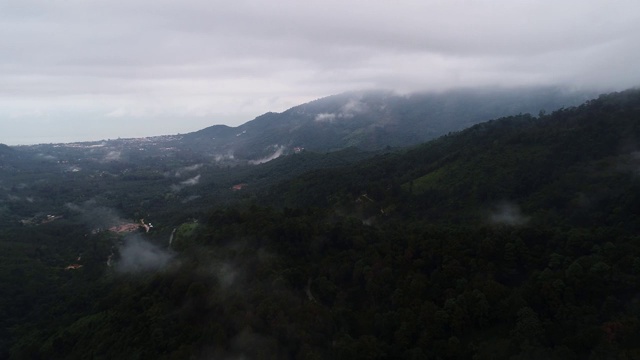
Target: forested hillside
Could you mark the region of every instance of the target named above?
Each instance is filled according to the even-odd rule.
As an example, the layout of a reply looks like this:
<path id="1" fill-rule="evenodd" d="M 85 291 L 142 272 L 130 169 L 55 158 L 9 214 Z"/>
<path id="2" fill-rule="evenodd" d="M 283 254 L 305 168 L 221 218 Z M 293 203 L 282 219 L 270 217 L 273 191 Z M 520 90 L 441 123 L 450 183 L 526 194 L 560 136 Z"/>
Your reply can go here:
<path id="1" fill-rule="evenodd" d="M 523 114 L 489 121 L 407 150 L 388 150 L 366 160 L 351 152 L 354 161 L 342 165 L 337 159 L 313 155 L 288 159 L 261 168 L 263 176 L 242 175 L 263 184 L 221 204 L 212 203 L 195 218 L 182 218 L 190 203 L 163 213 L 162 219 L 177 218 L 175 229 L 139 230 L 126 235 L 105 231 L 92 231 L 76 216 L 26 227 L 9 223 L 0 234 L 0 279 L 4 290 L 0 300 L 0 356 L 18 359 L 93 358 L 250 359 L 579 359 L 640 358 L 640 219 L 640 89 L 601 96 L 577 107 L 536 115 Z M 310 171 L 272 186 L 263 178 L 271 171 L 280 173 L 292 165 Z M 76 269 L 64 270 L 67 263 L 84 265 Z M 310 166 L 321 159 L 327 166 Z"/>
<path id="2" fill-rule="evenodd" d="M 239 159 L 259 159 L 278 152 L 289 153 L 296 147 L 318 152 L 334 151 L 348 147 L 355 147 L 370 151 L 391 147 L 416 145 L 453 131 L 457 131 L 477 123 L 504 116 L 521 113 L 537 113 L 541 111 L 552 111 L 562 107 L 577 105 L 594 96 L 594 93 L 551 87 L 525 87 L 508 89 L 494 88 L 462 89 L 440 92 L 401 94 L 385 91 L 353 92 L 330 96 L 297 106 L 280 113 L 266 113 L 244 124 L 234 128 L 218 125 L 185 135 L 178 145 L 204 153 L 232 154 Z"/>

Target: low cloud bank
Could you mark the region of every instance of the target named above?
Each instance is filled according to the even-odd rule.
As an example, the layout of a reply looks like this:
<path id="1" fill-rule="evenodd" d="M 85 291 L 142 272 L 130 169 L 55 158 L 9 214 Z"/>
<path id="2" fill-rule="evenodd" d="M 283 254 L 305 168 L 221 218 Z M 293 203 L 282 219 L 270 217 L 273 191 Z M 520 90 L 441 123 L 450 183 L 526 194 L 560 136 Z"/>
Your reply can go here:
<path id="1" fill-rule="evenodd" d="M 195 171 L 203 167 L 203 164 L 194 164 L 196 165 L 186 166 L 179 169 L 175 172 L 175 177 L 179 177 L 186 173 Z"/>
<path id="2" fill-rule="evenodd" d="M 260 159 L 254 160 L 249 161 L 249 163 L 255 165 L 265 163 L 269 161 L 273 160 L 279 157 L 284 153 L 285 147 L 283 146 L 277 146 L 276 144 L 276 148 L 275 152 L 268 156 Z"/>
<path id="3" fill-rule="evenodd" d="M 235 157 L 233 152 L 228 152 L 225 154 L 215 154 L 214 157 L 215 162 L 220 162 L 224 161 L 235 160 Z"/>
<path id="4" fill-rule="evenodd" d="M 118 161 L 121 159 L 122 153 L 121 151 L 109 151 L 105 156 L 104 161 L 107 162 Z"/>
<path id="5" fill-rule="evenodd" d="M 65 207 L 77 213 L 79 213 L 83 221 L 88 224 L 93 228 L 106 229 L 115 225 L 121 224 L 125 222 L 115 210 L 103 206 L 99 206 L 94 200 L 89 200 L 79 205 L 72 203 L 66 203 Z"/>
<path id="6" fill-rule="evenodd" d="M 124 244 L 119 248 L 120 258 L 115 267 L 116 271 L 123 273 L 136 273 L 154 271 L 160 270 L 167 266 L 173 257 L 173 254 L 145 240 L 136 235 L 126 237 Z"/>
<path id="7" fill-rule="evenodd" d="M 340 109 L 339 113 L 320 113 L 316 115 L 314 120 L 317 122 L 333 122 L 337 120 L 346 119 L 350 119 L 359 114 L 366 112 L 368 109 L 368 105 L 360 100 L 355 99 L 351 99 L 344 105 Z"/>
<path id="8" fill-rule="evenodd" d="M 196 176 L 188 179 L 177 184 L 172 185 L 171 188 L 173 191 L 177 192 L 181 190 L 186 187 L 191 186 L 197 185 L 200 180 L 201 176 L 200 174 Z"/>
<path id="9" fill-rule="evenodd" d="M 508 202 L 504 202 L 495 206 L 495 207 L 491 212 L 489 216 L 489 221 L 493 224 L 500 225 L 517 226 L 526 224 L 529 220 L 529 217 L 523 215 L 519 206 L 513 203 Z"/>

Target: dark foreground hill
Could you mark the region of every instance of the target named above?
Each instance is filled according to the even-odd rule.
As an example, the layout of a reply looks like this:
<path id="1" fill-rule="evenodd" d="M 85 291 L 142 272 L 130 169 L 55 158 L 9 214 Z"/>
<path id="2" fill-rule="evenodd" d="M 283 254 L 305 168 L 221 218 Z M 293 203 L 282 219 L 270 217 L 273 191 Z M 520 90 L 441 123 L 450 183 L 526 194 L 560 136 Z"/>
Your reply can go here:
<path id="1" fill-rule="evenodd" d="M 563 109 L 544 116 L 519 115 L 483 123 L 405 151 L 385 153 L 347 166 L 316 170 L 266 190 L 259 190 L 238 206 L 214 207 L 200 219 L 185 221 L 167 238 L 141 232 L 125 237 L 105 232 L 87 233 L 70 219 L 2 231 L 2 275 L 5 290 L 1 309 L 5 325 L 3 355 L 15 358 L 106 358 L 427 359 L 431 358 L 490 359 L 631 359 L 640 357 L 640 297 L 636 286 L 640 280 L 640 246 L 638 242 L 640 199 L 637 146 L 640 142 L 640 90 L 605 95 L 575 108 Z M 62 270 L 61 261 L 82 263 L 82 269 Z"/>

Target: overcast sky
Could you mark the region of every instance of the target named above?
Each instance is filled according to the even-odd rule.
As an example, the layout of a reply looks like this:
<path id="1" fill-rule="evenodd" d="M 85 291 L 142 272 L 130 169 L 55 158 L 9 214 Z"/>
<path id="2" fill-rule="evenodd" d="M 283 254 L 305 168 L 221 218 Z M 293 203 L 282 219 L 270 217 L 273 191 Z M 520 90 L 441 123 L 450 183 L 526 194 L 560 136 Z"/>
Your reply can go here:
<path id="1" fill-rule="evenodd" d="M 429 90 L 488 85 L 510 86 L 536 84 L 556 84 L 617 90 L 640 85 L 640 1 L 636 0 L 528 0 L 423 0 L 419 1 L 287 0 L 268 1 L 162 0 L 0 0 L 0 143 L 19 144 L 59 142 L 184 133 L 216 124 L 239 125 L 267 111 L 281 111 L 307 101 L 348 90 L 379 88 L 402 91 Z"/>

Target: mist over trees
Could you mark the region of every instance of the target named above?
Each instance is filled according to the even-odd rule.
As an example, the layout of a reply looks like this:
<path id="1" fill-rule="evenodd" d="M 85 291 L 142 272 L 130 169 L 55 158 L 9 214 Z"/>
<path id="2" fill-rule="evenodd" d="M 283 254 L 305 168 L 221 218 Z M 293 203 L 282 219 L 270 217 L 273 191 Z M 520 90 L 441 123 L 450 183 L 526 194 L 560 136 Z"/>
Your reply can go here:
<path id="1" fill-rule="evenodd" d="M 0 358 L 154 358 L 361 359 L 383 358 L 566 359 L 635 358 L 640 356 L 640 304 L 636 287 L 640 280 L 639 205 L 640 90 L 602 95 L 581 105 L 538 114 L 516 114 L 482 123 L 406 149 L 389 148 L 369 153 L 350 148 L 330 153 L 301 152 L 253 166 L 216 163 L 205 156 L 178 152 L 171 156 L 148 150 L 105 162 L 99 147 L 81 150 L 97 158 L 78 162 L 75 150 L 58 148 L 59 152 L 0 148 L 2 158 L 0 256 Z M 130 233 L 113 230 L 125 225 Z"/>

